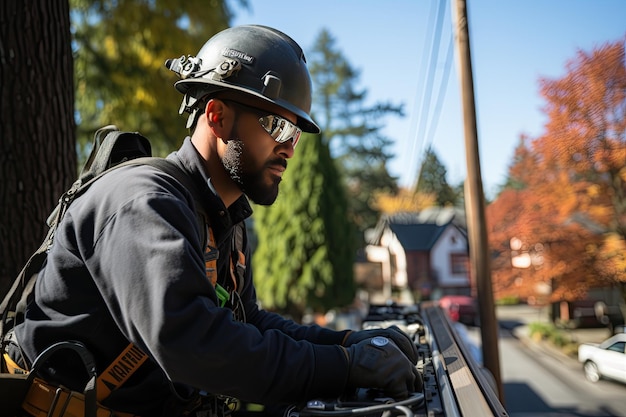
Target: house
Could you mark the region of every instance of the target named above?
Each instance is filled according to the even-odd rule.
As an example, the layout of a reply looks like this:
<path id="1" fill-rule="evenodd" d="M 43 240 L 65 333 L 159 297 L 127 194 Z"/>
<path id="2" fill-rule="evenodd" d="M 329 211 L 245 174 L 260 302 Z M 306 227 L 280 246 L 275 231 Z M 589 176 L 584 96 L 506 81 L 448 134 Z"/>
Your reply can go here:
<path id="1" fill-rule="evenodd" d="M 380 265 L 381 284 L 380 295 L 383 299 L 389 300 L 394 292 L 401 293 L 410 293 L 414 301 L 429 299 L 437 299 L 444 295 L 471 295 L 468 240 L 464 210 L 456 208 L 432 208 L 418 213 L 402 213 L 383 216 L 375 228 L 368 234 L 365 252 L 368 263 Z"/>

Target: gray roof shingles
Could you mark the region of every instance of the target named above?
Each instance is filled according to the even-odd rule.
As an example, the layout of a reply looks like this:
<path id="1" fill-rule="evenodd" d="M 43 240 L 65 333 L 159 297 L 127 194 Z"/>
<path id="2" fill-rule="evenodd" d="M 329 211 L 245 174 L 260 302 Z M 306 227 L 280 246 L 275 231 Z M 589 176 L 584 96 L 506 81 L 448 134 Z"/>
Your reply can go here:
<path id="1" fill-rule="evenodd" d="M 396 223 L 390 222 L 389 227 L 396 236 L 400 242 L 405 251 L 430 251 L 448 225 L 427 224 L 416 224 Z"/>

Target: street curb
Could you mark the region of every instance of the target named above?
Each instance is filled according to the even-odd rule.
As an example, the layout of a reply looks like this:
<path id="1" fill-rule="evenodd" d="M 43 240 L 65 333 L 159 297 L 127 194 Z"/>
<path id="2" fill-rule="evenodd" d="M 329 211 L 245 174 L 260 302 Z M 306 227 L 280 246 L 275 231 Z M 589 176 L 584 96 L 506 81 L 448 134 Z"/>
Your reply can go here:
<path id="1" fill-rule="evenodd" d="M 536 341 L 530 337 L 528 326 L 523 325 L 521 326 L 517 326 L 512 332 L 513 336 L 529 348 L 534 350 L 538 350 L 565 364 L 572 366 L 580 366 L 577 360 L 568 356 L 549 343 L 544 341 Z"/>

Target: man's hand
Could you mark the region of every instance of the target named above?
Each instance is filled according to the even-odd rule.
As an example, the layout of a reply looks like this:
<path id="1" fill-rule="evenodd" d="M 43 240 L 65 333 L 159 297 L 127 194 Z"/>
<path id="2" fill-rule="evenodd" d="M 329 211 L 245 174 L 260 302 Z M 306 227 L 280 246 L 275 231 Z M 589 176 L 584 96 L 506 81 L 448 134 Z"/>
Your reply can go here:
<path id="1" fill-rule="evenodd" d="M 348 347 L 364 340 L 379 336 L 385 337 L 393 341 L 414 365 L 417 364 L 418 356 L 416 345 L 407 334 L 394 325 L 387 328 L 381 328 L 357 331 L 350 331 L 344 341 L 343 346 Z"/>
<path id="2" fill-rule="evenodd" d="M 392 341 L 383 337 L 376 337 L 364 340 L 345 348 L 349 363 L 348 389 L 361 388 L 377 388 L 396 399 L 404 399 L 408 397 L 409 393 L 422 390 L 423 384 L 421 376 L 416 368 Z"/>

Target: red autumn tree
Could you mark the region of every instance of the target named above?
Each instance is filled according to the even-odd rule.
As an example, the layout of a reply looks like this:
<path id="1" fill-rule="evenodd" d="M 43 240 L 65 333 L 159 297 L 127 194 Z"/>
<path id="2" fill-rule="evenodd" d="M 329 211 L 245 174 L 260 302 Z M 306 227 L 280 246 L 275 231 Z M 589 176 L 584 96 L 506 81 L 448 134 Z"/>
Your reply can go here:
<path id="1" fill-rule="evenodd" d="M 543 135 L 528 142 L 523 138 L 510 168 L 508 185 L 498 198 L 487 210 L 490 243 L 495 253 L 501 254 L 493 263 L 494 289 L 503 293 L 532 292 L 538 283 L 551 284 L 553 299 L 574 299 L 583 296 L 589 287 L 605 284 L 617 284 L 626 289 L 626 76 L 624 39 L 595 49 L 590 53 L 580 52 L 566 65 L 567 73 L 562 79 L 540 79 L 541 93 L 546 101 L 544 110 L 548 118 Z M 514 255 L 533 261 L 523 270 L 513 268 L 510 261 Z M 511 238 L 516 238 L 517 254 L 511 246 Z"/>

